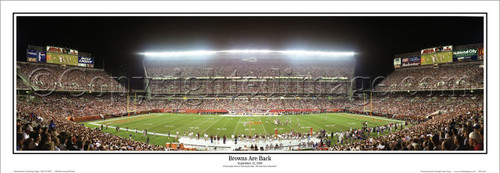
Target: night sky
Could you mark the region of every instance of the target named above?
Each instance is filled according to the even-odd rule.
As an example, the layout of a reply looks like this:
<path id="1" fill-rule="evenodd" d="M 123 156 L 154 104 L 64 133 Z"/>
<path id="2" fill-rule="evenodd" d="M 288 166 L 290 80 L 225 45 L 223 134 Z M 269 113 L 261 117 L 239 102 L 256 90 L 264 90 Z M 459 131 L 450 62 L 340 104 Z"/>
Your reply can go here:
<path id="1" fill-rule="evenodd" d="M 202 49 L 207 50 L 236 49 L 290 49 L 336 51 L 352 51 L 357 52 L 356 76 L 373 76 L 386 75 L 393 71 L 393 59 L 395 54 L 405 53 L 418 51 L 424 48 L 447 45 L 461 45 L 483 42 L 483 17 L 477 17 L 17 17 L 17 61 L 26 61 L 26 53 L 27 45 L 45 46 L 49 45 L 72 48 L 84 52 L 92 53 L 97 68 L 102 68 L 103 64 L 106 71 L 114 76 L 118 74 L 126 74 L 130 76 L 144 76 L 141 63 L 143 57 L 136 53 L 145 51 L 192 50 Z"/>

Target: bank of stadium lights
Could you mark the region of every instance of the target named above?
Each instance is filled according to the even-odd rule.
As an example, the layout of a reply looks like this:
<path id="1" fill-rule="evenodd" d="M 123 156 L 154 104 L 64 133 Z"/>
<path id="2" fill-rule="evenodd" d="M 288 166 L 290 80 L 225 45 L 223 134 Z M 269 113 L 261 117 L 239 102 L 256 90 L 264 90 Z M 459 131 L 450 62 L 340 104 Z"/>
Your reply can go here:
<path id="1" fill-rule="evenodd" d="M 164 57 L 187 56 L 201 56 L 205 55 L 226 54 L 268 54 L 274 53 L 274 54 L 297 55 L 305 55 L 328 56 L 354 56 L 356 52 L 338 52 L 316 51 L 294 50 L 221 50 L 219 51 L 183 51 L 161 52 L 144 52 L 139 54 L 143 55 L 147 57 Z"/>
<path id="2" fill-rule="evenodd" d="M 147 52 L 141 53 L 145 56 L 150 57 L 161 57 L 178 56 L 190 56 L 207 55 L 214 54 L 217 52 L 215 51 L 183 51 L 179 52 Z"/>

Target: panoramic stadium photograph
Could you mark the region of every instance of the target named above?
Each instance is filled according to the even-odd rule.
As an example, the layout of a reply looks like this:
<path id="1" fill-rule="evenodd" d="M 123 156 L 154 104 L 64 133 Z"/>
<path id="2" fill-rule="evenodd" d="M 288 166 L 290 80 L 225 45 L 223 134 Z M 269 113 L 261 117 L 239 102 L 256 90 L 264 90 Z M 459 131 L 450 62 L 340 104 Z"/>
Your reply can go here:
<path id="1" fill-rule="evenodd" d="M 223 152 L 232 153 L 248 152 L 277 153 L 344 152 L 409 153 L 474 153 L 486 151 L 486 97 L 485 19 L 482 15 L 459 16 L 254 16 L 215 16 L 209 14 L 198 16 L 15 16 L 14 109 L 14 153 L 106 152 L 139 152 L 143 151 L 197 153 Z"/>

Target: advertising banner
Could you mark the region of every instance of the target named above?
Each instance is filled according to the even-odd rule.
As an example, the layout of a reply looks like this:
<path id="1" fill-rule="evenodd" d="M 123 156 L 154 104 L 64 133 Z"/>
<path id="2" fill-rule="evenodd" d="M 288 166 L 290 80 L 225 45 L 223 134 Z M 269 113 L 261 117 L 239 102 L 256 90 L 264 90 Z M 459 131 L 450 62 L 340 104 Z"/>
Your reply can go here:
<path id="1" fill-rule="evenodd" d="M 474 56 L 478 54 L 478 50 L 474 48 L 469 48 L 471 49 L 457 50 L 453 52 L 453 57 L 459 57 Z"/>
<path id="2" fill-rule="evenodd" d="M 458 50 L 453 52 L 453 60 L 454 62 L 459 61 L 473 61 L 478 59 L 477 54 L 478 54 L 478 50 L 474 48 L 469 48 L 471 49 Z"/>
<path id="3" fill-rule="evenodd" d="M 421 54 L 429 54 L 436 53 L 436 48 L 429 48 L 421 50 Z"/>
<path id="4" fill-rule="evenodd" d="M 453 57 L 453 61 L 456 62 L 472 61 L 474 61 L 478 60 L 478 56 L 476 55 L 472 55 L 474 56 L 469 56 L 457 57 Z"/>
<path id="5" fill-rule="evenodd" d="M 47 52 L 53 52 L 62 53 L 66 53 L 66 50 L 65 52 L 64 48 L 57 47 L 51 46 L 47 46 Z"/>
<path id="6" fill-rule="evenodd" d="M 76 66 L 78 65 L 78 56 L 74 55 L 65 54 L 61 53 L 51 52 L 47 52 L 46 61 L 47 63 L 60 64 Z"/>
<path id="7" fill-rule="evenodd" d="M 40 51 L 34 50 L 27 50 L 27 61 L 30 62 L 37 62 L 38 58 L 37 59 L 39 52 Z"/>
<path id="8" fill-rule="evenodd" d="M 30 62 L 41 62 L 45 63 L 46 61 L 46 52 L 42 51 L 34 50 L 27 50 L 27 61 Z"/>
<path id="9" fill-rule="evenodd" d="M 93 68 L 94 66 L 94 58 L 90 57 L 86 57 L 80 56 L 78 58 L 78 66 L 83 67 L 89 67 Z"/>
<path id="10" fill-rule="evenodd" d="M 394 61 L 394 68 L 400 68 L 401 66 L 401 58 L 395 58 Z"/>
<path id="11" fill-rule="evenodd" d="M 478 57 L 477 60 L 483 60 L 484 54 L 484 48 L 479 48 L 478 51 L 478 55 L 477 53 Z"/>
<path id="12" fill-rule="evenodd" d="M 445 46 L 430 48 L 425 49 L 421 50 L 421 54 L 423 55 L 424 54 L 430 54 L 442 52 L 451 52 L 453 50 L 453 46 L 451 45 L 447 46 Z"/>
<path id="13" fill-rule="evenodd" d="M 74 55 L 78 55 L 78 50 L 72 49 L 68 49 L 67 52 L 67 54 Z"/>
<path id="14" fill-rule="evenodd" d="M 45 63 L 46 61 L 46 52 L 44 51 L 42 52 L 38 52 L 38 62 L 42 62 Z"/>
<path id="15" fill-rule="evenodd" d="M 423 54 L 421 57 L 421 65 L 437 64 L 442 63 L 446 63 L 453 62 L 453 57 L 452 52 L 438 52 L 440 53 L 428 54 Z"/>
<path id="16" fill-rule="evenodd" d="M 406 57 L 402 58 L 402 67 L 404 67 L 419 66 L 421 63 L 421 58 L 417 56 L 413 56 L 415 57 Z"/>
<path id="17" fill-rule="evenodd" d="M 449 52 L 453 51 L 453 46 L 451 45 L 447 46 L 440 47 L 440 48 L 438 52 Z"/>

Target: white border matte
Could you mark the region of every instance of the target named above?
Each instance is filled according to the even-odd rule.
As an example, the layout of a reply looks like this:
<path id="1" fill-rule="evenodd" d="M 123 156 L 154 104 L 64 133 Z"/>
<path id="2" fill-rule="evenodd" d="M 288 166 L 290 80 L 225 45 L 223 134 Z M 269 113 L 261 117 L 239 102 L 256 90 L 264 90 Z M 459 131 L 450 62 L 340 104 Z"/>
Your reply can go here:
<path id="1" fill-rule="evenodd" d="M 446 170 L 451 171 L 474 171 L 499 172 L 498 166 L 499 160 L 499 111 L 497 106 L 499 102 L 498 60 L 499 34 L 499 3 L 495 1 L 462 1 L 458 2 L 448 1 L 396 2 L 392 1 L 364 2 L 359 1 L 353 2 L 226 2 L 193 2 L 108 2 L 57 2 L 1 1 L 1 115 L 1 172 L 11 172 L 23 170 L 73 170 L 77 172 L 146 172 L 159 171 L 163 172 L 195 170 L 205 171 L 216 169 L 225 172 L 241 171 L 246 172 L 263 170 L 262 168 L 248 169 L 223 168 L 222 165 L 235 163 L 228 161 L 228 156 L 269 155 L 273 157 L 272 164 L 277 164 L 276 168 L 263 169 L 270 171 L 312 171 L 319 170 L 339 172 L 414 172 Z M 455 12 L 488 12 L 488 35 L 486 48 L 488 67 L 488 87 L 493 89 L 488 90 L 488 135 L 488 154 L 353 154 L 313 154 L 244 154 L 240 155 L 232 154 L 81 154 L 12 154 L 12 127 L 13 117 L 12 106 L 16 103 L 12 103 L 12 67 L 12 45 L 12 17 L 12 12 L 189 12 L 312 12 Z M 372 16 L 369 14 L 345 14 L 349 16 Z M 377 16 L 407 16 L 399 14 L 382 14 Z M 422 14 L 421 16 L 438 16 L 439 14 Z M 451 14 L 441 14 L 446 17 Z M 296 16 L 305 16 L 300 13 Z M 456 16 L 464 16 L 463 13 Z"/>

